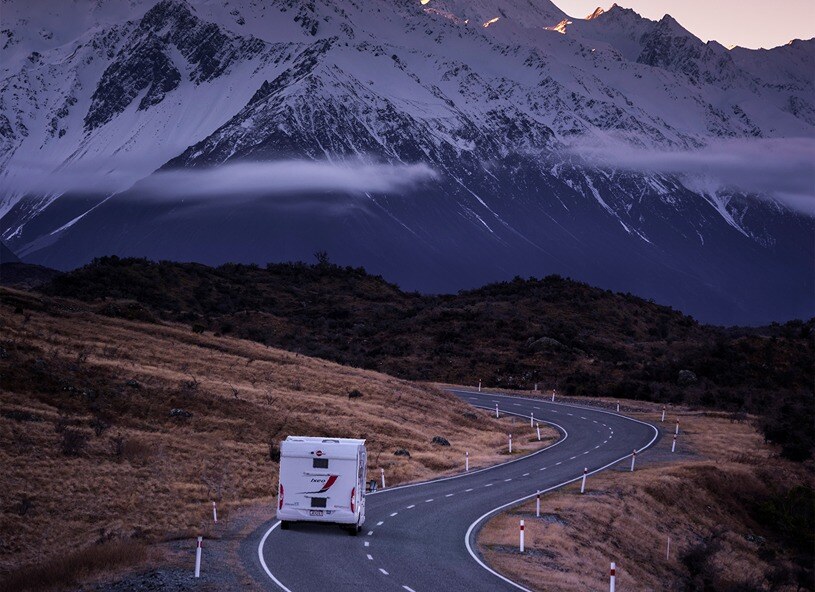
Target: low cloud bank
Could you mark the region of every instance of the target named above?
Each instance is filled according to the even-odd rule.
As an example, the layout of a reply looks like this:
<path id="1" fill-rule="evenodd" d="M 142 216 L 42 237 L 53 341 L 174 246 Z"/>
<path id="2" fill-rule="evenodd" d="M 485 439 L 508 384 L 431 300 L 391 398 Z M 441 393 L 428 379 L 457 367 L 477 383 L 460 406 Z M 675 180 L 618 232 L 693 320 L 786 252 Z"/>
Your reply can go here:
<path id="1" fill-rule="evenodd" d="M 423 183 L 437 178 L 437 173 L 425 164 L 398 165 L 354 163 L 335 163 L 312 161 L 273 161 L 269 162 L 242 162 L 209 168 L 182 169 L 157 172 L 138 181 L 126 195 L 140 201 L 149 200 L 170 202 L 185 199 L 202 201 L 228 199 L 232 196 L 269 197 L 308 193 L 362 194 L 367 193 L 404 193 Z M 121 173 L 114 169 L 104 173 L 97 171 L 61 171 L 30 176 L 18 174 L 9 180 L 17 191 L 36 193 L 106 193 L 123 190 Z"/>
<path id="2" fill-rule="evenodd" d="M 436 172 L 425 164 L 403 165 L 361 164 L 338 164 L 309 161 L 285 161 L 281 162 L 251 162 L 230 164 L 208 169 L 188 169 L 158 172 L 137 184 L 138 191 L 156 199 L 172 199 L 178 197 L 198 199 L 217 199 L 234 195 L 254 195 L 261 196 L 286 195 L 296 193 L 330 193 L 353 194 L 376 193 L 403 193 L 422 183 L 436 178 Z"/>
<path id="3" fill-rule="evenodd" d="M 759 195 L 769 195 L 791 208 L 815 217 L 815 138 L 779 138 L 775 139 L 741 139 L 716 142 L 699 149 L 667 151 L 637 148 L 619 142 L 607 141 L 592 144 L 581 142 L 573 144 L 568 150 L 571 156 L 579 158 L 585 166 L 628 170 L 634 172 L 678 175 L 689 181 L 689 187 L 697 187 L 701 185 L 735 189 Z"/>

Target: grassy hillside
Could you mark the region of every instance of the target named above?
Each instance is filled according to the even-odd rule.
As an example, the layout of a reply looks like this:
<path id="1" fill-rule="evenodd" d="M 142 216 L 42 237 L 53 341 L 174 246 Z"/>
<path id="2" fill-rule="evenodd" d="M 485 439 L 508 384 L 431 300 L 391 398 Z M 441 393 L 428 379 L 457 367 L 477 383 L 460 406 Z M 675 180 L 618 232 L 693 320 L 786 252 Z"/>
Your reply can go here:
<path id="1" fill-rule="evenodd" d="M 618 397 L 705 406 L 763 414 L 767 437 L 785 446 L 784 455 L 800 459 L 810 455 L 814 441 L 811 427 L 815 421 L 813 319 L 762 328 L 724 328 L 702 325 L 677 311 L 627 294 L 614 293 L 555 276 L 495 284 L 454 295 L 430 296 L 401 292 L 397 287 L 361 270 L 330 265 L 278 264 L 265 267 L 234 265 L 216 267 L 109 257 L 59 277 L 43 288 L 46 293 L 100 303 L 105 315 L 146 320 L 165 319 L 186 323 L 191 330 L 238 336 L 285 349 L 362 368 L 378 370 L 404 378 L 470 384 L 482 379 L 487 386 L 530 389 L 536 383 L 569 395 Z"/>
<path id="2" fill-rule="evenodd" d="M 277 443 L 288 434 L 367 438 L 372 476 L 384 467 L 389 484 L 425 478 L 460 469 L 467 449 L 473 466 L 494 462 L 503 457 L 508 419 L 496 420 L 431 387 L 419 385 L 369 371 L 350 368 L 230 337 L 196 334 L 185 325 L 125 320 L 97 313 L 111 303 L 89 304 L 0 288 L 0 463 L 2 467 L 3 511 L 0 515 L 0 589 L 15 589 L 23 583 L 33 585 L 144 555 L 142 544 L 174 538 L 190 539 L 211 525 L 211 501 L 219 502 L 222 520 L 237 506 L 249 504 L 262 505 L 272 517 L 277 478 Z M 430 443 L 435 435 L 449 439 L 450 447 Z M 526 450 L 539 445 L 521 437 L 517 442 Z M 410 458 L 393 455 L 398 448 L 409 450 Z"/>

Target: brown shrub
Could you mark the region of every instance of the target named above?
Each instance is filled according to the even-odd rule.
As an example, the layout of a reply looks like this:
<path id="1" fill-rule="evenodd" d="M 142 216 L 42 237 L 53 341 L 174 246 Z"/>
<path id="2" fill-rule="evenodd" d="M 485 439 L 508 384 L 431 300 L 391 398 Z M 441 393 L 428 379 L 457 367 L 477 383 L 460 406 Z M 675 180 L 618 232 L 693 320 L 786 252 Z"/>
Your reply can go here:
<path id="1" fill-rule="evenodd" d="M 103 544 L 95 545 L 57 556 L 45 561 L 25 566 L 11 572 L 0 583 L 0 589 L 13 591 L 46 590 L 60 586 L 73 585 L 83 578 L 94 574 L 141 563 L 148 557 L 147 549 L 143 544 L 133 541 L 113 541 Z"/>

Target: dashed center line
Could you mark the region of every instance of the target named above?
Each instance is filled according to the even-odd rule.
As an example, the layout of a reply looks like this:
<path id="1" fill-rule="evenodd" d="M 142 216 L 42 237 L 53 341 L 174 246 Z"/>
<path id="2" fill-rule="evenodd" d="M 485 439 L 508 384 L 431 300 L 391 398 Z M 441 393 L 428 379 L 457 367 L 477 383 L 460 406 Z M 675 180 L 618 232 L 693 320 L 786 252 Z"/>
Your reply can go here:
<path id="1" fill-rule="evenodd" d="M 451 494 L 446 494 L 445 497 L 448 498 L 454 496 L 454 494 L 450 493 Z"/>
<path id="2" fill-rule="evenodd" d="M 385 569 L 381 568 L 379 568 L 379 571 L 384 575 L 388 576 L 389 574 Z"/>
<path id="3" fill-rule="evenodd" d="M 492 483 L 488 483 L 490 484 L 487 484 L 483 487 L 489 487 L 493 485 Z"/>
<path id="4" fill-rule="evenodd" d="M 372 562 L 373 558 L 372 555 L 368 554 L 367 555 L 368 560 L 371 560 Z"/>
<path id="5" fill-rule="evenodd" d="M 393 517 L 397 515 L 398 513 L 399 512 L 394 512 L 390 514 L 390 517 Z"/>
<path id="6" fill-rule="evenodd" d="M 369 541 L 365 541 L 364 544 L 365 547 L 369 547 L 370 546 L 370 542 Z"/>
<path id="7" fill-rule="evenodd" d="M 434 499 L 432 498 L 425 500 L 425 503 L 429 503 L 434 501 Z"/>
<path id="8" fill-rule="evenodd" d="M 539 469 L 539 471 L 543 471 L 547 469 L 547 467 L 543 467 Z"/>
<path id="9" fill-rule="evenodd" d="M 408 592 L 414 592 L 416 591 L 406 585 L 403 585 L 402 588 L 406 590 Z"/>
<path id="10" fill-rule="evenodd" d="M 373 531 L 368 531 L 367 536 L 371 536 L 373 535 Z"/>
<path id="11" fill-rule="evenodd" d="M 556 467 L 557 466 L 562 464 L 562 461 L 560 461 L 556 463 Z"/>
<path id="12" fill-rule="evenodd" d="M 377 521 L 377 526 L 382 526 L 380 525 L 384 524 L 384 521 L 379 521 L 378 523 Z"/>
<path id="13" fill-rule="evenodd" d="M 507 478 L 509 479 L 505 479 L 504 482 L 508 482 L 512 481 L 512 478 Z"/>
<path id="14" fill-rule="evenodd" d="M 465 490 L 465 492 L 469 492 L 473 491 L 473 488 L 469 488 Z"/>
<path id="15" fill-rule="evenodd" d="M 415 507 L 415 504 L 410 504 L 412 505 L 407 506 L 407 509 L 411 509 Z"/>
<path id="16" fill-rule="evenodd" d="M 528 473 L 525 473 L 521 476 L 528 476 L 531 474 L 527 472 Z"/>

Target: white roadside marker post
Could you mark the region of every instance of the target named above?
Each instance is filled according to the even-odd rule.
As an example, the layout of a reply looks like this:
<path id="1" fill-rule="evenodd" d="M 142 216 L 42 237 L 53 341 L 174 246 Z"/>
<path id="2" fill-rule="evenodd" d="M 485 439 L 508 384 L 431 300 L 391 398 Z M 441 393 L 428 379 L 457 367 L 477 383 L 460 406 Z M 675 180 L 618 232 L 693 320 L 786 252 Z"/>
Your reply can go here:
<path id="1" fill-rule="evenodd" d="M 551 400 L 553 403 L 555 400 L 555 392 L 553 389 Z"/>
<path id="2" fill-rule="evenodd" d="M 616 563 L 611 561 L 610 568 L 610 592 L 615 592 L 616 586 Z"/>
<path id="3" fill-rule="evenodd" d="M 203 536 L 198 536 L 197 541 L 195 567 L 194 577 L 199 579 L 200 575 L 201 562 L 202 550 L 202 542 Z"/>
<path id="4" fill-rule="evenodd" d="M 478 386 L 478 392 L 480 393 L 482 389 L 482 383 L 481 379 L 479 379 Z"/>
<path id="5" fill-rule="evenodd" d="M 510 455 L 512 452 L 512 436 L 510 433 L 508 436 L 508 448 Z"/>
<path id="6" fill-rule="evenodd" d="M 499 412 L 498 405 L 496 402 L 495 409 L 495 414 L 496 418 L 499 418 Z"/>
<path id="7" fill-rule="evenodd" d="M 540 518 L 540 509 L 541 505 L 540 496 L 540 490 L 538 490 L 536 497 L 536 517 Z"/>
<path id="8" fill-rule="evenodd" d="M 216 523 L 216 525 L 218 521 L 217 512 L 216 502 L 213 501 L 212 503 L 213 511 L 213 515 L 214 523 Z"/>
<path id="9" fill-rule="evenodd" d="M 661 422 L 664 422 L 665 420 L 666 410 L 666 406 L 663 406 L 661 418 Z"/>
<path id="10" fill-rule="evenodd" d="M 635 471 L 634 470 L 636 458 L 637 451 L 635 449 L 632 454 L 631 468 L 631 472 Z"/>
<path id="11" fill-rule="evenodd" d="M 469 453 L 467 450 L 465 453 L 465 472 L 469 472 Z"/>
<path id="12" fill-rule="evenodd" d="M 616 412 L 619 412 L 620 410 L 620 405 L 619 401 L 616 405 Z"/>
<path id="13" fill-rule="evenodd" d="M 534 427 L 534 412 L 532 412 L 530 416 L 530 427 Z"/>
<path id="14" fill-rule="evenodd" d="M 541 435 L 539 422 L 536 426 L 537 437 L 538 441 L 541 441 Z"/>
<path id="15" fill-rule="evenodd" d="M 534 386 L 534 392 L 537 392 L 538 390 L 538 383 L 535 383 Z"/>
<path id="16" fill-rule="evenodd" d="M 381 478 L 382 488 L 384 489 L 386 488 L 385 475 L 384 468 L 382 468 L 380 469 L 381 473 Z"/>
<path id="17" fill-rule="evenodd" d="M 673 453 L 675 453 L 677 439 L 677 435 L 675 434 L 673 437 L 673 439 L 671 451 Z"/>
<path id="18" fill-rule="evenodd" d="M 676 424 L 675 431 L 675 435 L 678 435 L 679 431 L 679 426 L 680 424 L 679 419 L 677 419 Z"/>
<path id="19" fill-rule="evenodd" d="M 581 491 L 580 489 L 581 494 L 584 494 L 586 485 L 587 475 L 587 468 L 584 468 L 584 469 L 581 486 Z"/>
<path id="20" fill-rule="evenodd" d="M 524 537 L 525 533 L 524 531 L 525 527 L 523 518 L 520 521 L 520 552 L 523 553 L 525 549 L 525 542 Z"/>
<path id="21" fill-rule="evenodd" d="M 668 536 L 667 543 L 666 557 L 666 561 L 668 561 L 670 557 L 670 546 L 671 540 L 670 536 Z"/>

